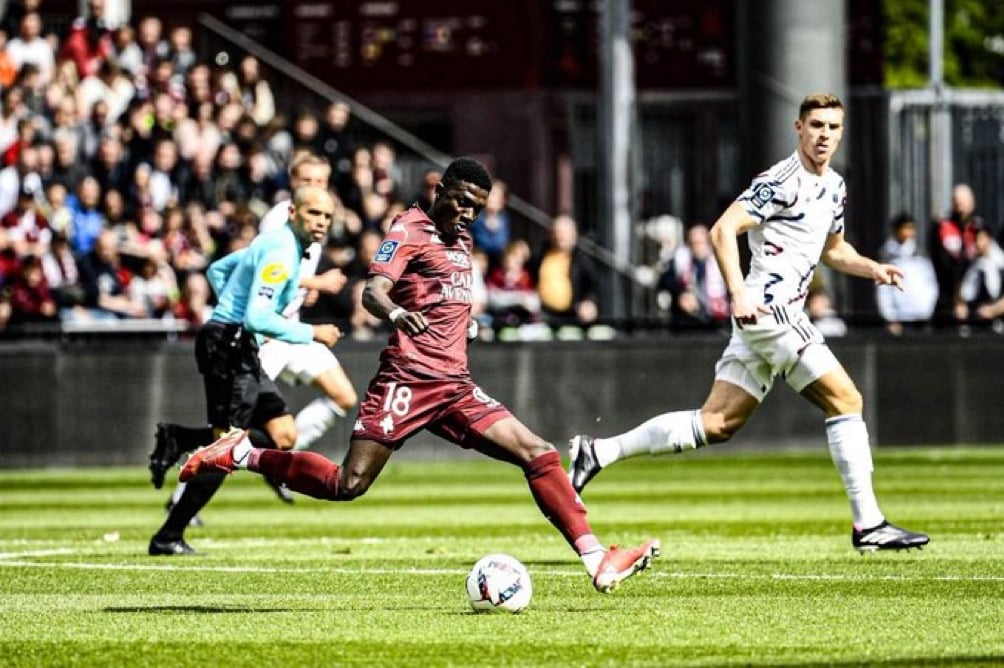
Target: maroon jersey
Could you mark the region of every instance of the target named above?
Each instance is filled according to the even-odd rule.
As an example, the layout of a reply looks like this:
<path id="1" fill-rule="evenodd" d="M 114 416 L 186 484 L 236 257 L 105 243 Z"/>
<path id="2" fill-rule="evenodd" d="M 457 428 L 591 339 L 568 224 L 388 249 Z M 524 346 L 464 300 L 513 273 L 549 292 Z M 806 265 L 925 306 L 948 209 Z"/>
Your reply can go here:
<path id="1" fill-rule="evenodd" d="M 370 266 L 369 275 L 382 275 L 395 283 L 389 296 L 398 305 L 408 311 L 423 313 L 429 325 L 426 331 L 413 338 L 395 329 L 380 357 L 384 365 L 391 363 L 432 378 L 455 377 L 468 374 L 466 334 L 471 310 L 472 292 L 471 237 L 465 229 L 455 240 L 447 241 L 439 236 L 434 224 L 419 207 L 414 206 L 395 217 Z"/>

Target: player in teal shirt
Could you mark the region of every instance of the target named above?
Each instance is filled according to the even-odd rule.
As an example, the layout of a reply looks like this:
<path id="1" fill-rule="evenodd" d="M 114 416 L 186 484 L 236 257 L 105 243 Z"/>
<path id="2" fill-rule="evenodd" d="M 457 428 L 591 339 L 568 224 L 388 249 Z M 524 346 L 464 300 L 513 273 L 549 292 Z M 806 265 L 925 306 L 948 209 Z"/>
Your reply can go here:
<path id="1" fill-rule="evenodd" d="M 218 303 L 210 320 L 200 330 L 196 338 L 195 353 L 206 391 L 208 421 L 213 433 L 206 435 L 208 443 L 232 427 L 245 428 L 259 447 L 289 449 L 295 444 L 297 433 L 294 419 L 276 385 L 262 370 L 257 350 L 263 337 L 272 337 L 293 343 L 305 343 L 315 340 L 327 346 L 334 345 L 342 335 L 337 326 L 330 324 L 311 325 L 286 319 L 280 313 L 295 298 L 299 282 L 300 260 L 304 250 L 314 241 L 323 241 L 333 220 L 334 198 L 326 189 L 315 186 L 305 186 L 295 190 L 288 223 L 275 233 L 260 235 L 247 248 L 230 254 L 209 266 L 208 277 L 218 296 Z M 162 526 L 152 538 L 148 550 L 150 555 L 187 555 L 196 551 L 184 541 L 183 534 L 189 523 L 209 501 L 223 482 L 225 475 L 211 472 L 191 479 Z"/>

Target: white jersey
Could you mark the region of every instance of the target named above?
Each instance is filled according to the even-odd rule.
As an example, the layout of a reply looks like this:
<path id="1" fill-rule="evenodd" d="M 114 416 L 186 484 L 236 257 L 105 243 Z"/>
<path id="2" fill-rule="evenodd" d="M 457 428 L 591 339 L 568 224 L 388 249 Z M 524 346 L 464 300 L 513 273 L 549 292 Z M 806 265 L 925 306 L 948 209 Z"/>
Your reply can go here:
<path id="1" fill-rule="evenodd" d="M 811 280 L 828 236 L 843 232 L 846 190 L 843 178 L 829 167 L 823 175 L 817 175 L 805 170 L 796 152 L 756 177 L 737 200 L 747 212 L 758 220 L 759 224 L 747 232 L 751 255 L 750 269 L 745 279 L 745 286 L 751 293 L 759 296 L 764 304 L 802 309 Z"/>
<path id="2" fill-rule="evenodd" d="M 272 207 L 259 222 L 259 233 L 268 234 L 282 228 L 289 221 L 289 208 L 292 200 L 283 200 Z M 300 264 L 300 278 L 315 276 L 320 259 L 322 248 L 320 243 L 315 242 L 308 246 Z M 297 320 L 307 292 L 305 288 L 299 286 L 297 295 L 283 312 L 283 316 L 290 319 Z"/>

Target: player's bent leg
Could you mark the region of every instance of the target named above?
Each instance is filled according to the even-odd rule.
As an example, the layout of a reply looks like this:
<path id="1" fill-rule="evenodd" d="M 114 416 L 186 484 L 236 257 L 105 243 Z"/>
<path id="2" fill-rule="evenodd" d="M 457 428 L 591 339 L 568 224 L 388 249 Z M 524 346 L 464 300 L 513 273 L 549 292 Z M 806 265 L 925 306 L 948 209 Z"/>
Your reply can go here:
<path id="1" fill-rule="evenodd" d="M 370 440 L 353 439 L 341 466 L 338 496 L 338 500 L 351 500 L 364 494 L 380 474 L 393 452 L 390 447 Z"/>

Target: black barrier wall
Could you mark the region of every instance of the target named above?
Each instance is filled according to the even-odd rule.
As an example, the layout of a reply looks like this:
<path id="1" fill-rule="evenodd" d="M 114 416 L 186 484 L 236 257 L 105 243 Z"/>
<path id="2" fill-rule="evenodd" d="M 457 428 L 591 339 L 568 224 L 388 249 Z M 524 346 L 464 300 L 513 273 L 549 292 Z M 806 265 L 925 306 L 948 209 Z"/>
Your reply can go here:
<path id="1" fill-rule="evenodd" d="M 72 342 L 64 343 L 0 343 L 0 467 L 145 464 L 156 422 L 166 420 L 200 425 L 205 419 L 202 384 L 195 368 L 191 342 Z M 712 380 L 714 364 L 725 342 L 724 338 L 668 338 L 638 341 L 501 344 L 473 344 L 470 365 L 479 384 L 531 427 L 562 448 L 569 435 L 582 431 L 603 435 L 619 432 L 664 411 L 699 407 Z M 950 338 L 926 337 L 900 340 L 835 340 L 830 342 L 865 396 L 865 414 L 875 446 L 1004 443 L 1004 412 L 999 405 L 1004 387 L 1004 339 L 996 337 Z M 780 381 L 744 429 L 725 447 L 826 447 L 822 415 Z M 338 345 L 337 353 L 361 394 L 376 367 L 379 344 L 348 342 Z M 410 441 L 396 457 L 455 457 L 459 449 L 427 434 Z M 352 419 L 341 420 L 316 449 L 339 460 L 351 434 Z M 313 388 L 281 386 L 295 410 L 316 396 Z"/>

